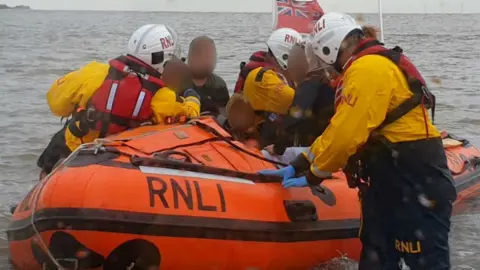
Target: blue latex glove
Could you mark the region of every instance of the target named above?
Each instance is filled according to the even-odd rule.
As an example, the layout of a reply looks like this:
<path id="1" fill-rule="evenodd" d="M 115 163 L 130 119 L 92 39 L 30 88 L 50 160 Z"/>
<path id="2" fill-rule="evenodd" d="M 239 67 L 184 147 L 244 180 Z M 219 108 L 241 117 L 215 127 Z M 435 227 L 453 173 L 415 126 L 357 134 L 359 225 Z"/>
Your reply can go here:
<path id="1" fill-rule="evenodd" d="M 296 174 L 294 167 L 289 165 L 289 166 L 283 168 L 278 170 L 264 170 L 257 172 L 260 174 L 268 176 L 278 176 L 283 178 L 283 181 L 287 181 L 285 180 L 290 179 L 295 176 L 295 172 Z"/>
<path id="2" fill-rule="evenodd" d="M 284 188 L 297 187 L 304 187 L 308 186 L 308 183 L 305 176 L 302 177 L 285 179 L 286 180 L 282 181 L 282 185 Z"/>

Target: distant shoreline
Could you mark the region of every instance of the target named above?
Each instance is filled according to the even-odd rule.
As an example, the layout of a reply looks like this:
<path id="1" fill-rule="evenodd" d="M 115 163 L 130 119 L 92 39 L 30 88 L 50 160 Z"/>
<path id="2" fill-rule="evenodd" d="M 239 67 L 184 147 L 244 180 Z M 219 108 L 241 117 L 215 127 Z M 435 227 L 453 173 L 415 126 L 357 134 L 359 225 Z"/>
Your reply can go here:
<path id="1" fill-rule="evenodd" d="M 28 10 L 32 9 L 28 6 L 23 5 L 19 5 L 11 7 L 7 5 L 3 4 L 0 4 L 0 10 L 5 9 L 17 9 Z"/>
<path id="2" fill-rule="evenodd" d="M 109 12 L 113 13 L 118 12 L 153 13 L 194 13 L 215 14 L 219 13 L 232 14 L 271 14 L 271 12 L 235 12 L 213 11 L 180 11 L 158 10 L 110 10 L 88 9 L 79 9 L 75 10 L 71 9 L 44 9 L 36 7 L 37 8 L 33 9 L 29 6 L 22 5 L 11 7 L 4 4 L 0 4 L 0 10 L 5 9 L 33 10 L 37 11 L 54 12 Z M 480 14 L 480 12 L 466 12 L 462 13 L 458 12 L 423 12 L 417 11 L 419 12 L 398 12 L 383 12 L 383 14 L 388 15 L 450 15 L 465 14 L 469 15 Z M 348 14 L 352 14 L 371 15 L 378 15 L 378 12 L 348 12 Z"/>

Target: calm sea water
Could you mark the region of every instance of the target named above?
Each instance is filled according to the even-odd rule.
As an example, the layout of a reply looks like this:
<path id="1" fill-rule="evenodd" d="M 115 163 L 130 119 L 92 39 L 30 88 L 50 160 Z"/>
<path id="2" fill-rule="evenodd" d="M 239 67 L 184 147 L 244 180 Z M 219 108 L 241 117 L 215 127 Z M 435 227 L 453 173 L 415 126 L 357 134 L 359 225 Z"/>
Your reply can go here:
<path id="1" fill-rule="evenodd" d="M 48 142 L 51 135 L 61 127 L 60 120 L 51 114 L 45 100 L 45 94 L 54 79 L 87 63 L 92 60 L 105 61 L 124 52 L 129 35 L 140 25 L 148 23 L 166 23 L 178 31 L 184 49 L 193 37 L 203 34 L 210 35 L 217 43 L 219 59 L 217 71 L 230 85 L 234 84 L 238 70 L 239 62 L 246 59 L 252 51 L 264 48 L 263 43 L 271 29 L 271 17 L 267 14 L 218 14 L 114 12 L 70 12 L 2 10 L 0 14 L 0 232 L 6 228 L 9 216 L 9 205 L 18 202 L 32 186 L 36 180 L 39 172 L 36 166 L 36 159 Z M 441 128 L 469 139 L 480 146 L 480 41 L 480 15 L 464 15 L 386 15 L 385 20 L 386 41 L 389 46 L 400 45 L 417 65 L 426 77 L 440 78 L 441 84 L 430 84 L 438 98 L 437 121 Z M 468 211 L 454 217 L 452 233 L 452 258 L 456 269 L 480 269 L 480 198 L 469 202 Z M 0 269 L 8 269 L 8 250 L 3 231 L 0 236 Z M 377 15 L 366 15 L 362 18 L 369 23 L 378 25 Z M 347 269 L 334 264 L 329 269 Z"/>

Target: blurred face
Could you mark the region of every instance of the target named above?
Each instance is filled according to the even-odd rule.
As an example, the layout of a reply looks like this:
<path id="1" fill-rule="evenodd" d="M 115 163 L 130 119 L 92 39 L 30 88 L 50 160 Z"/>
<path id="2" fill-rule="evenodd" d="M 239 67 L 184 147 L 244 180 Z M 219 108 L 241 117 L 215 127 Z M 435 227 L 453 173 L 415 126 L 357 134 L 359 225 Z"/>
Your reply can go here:
<path id="1" fill-rule="evenodd" d="M 217 57 L 215 45 L 212 42 L 204 40 L 206 41 L 199 41 L 189 54 L 188 57 L 188 64 L 192 72 L 193 77 L 197 79 L 202 79 L 207 77 L 211 75 L 215 69 Z"/>
<path id="2" fill-rule="evenodd" d="M 343 71 L 344 66 L 353 54 L 354 51 L 356 47 L 356 44 L 353 39 L 349 38 L 346 38 L 342 43 L 340 47 L 340 48 L 335 65 L 335 69 L 339 72 Z"/>
<path id="3" fill-rule="evenodd" d="M 255 118 L 255 114 L 252 108 L 244 98 L 242 94 L 234 94 L 230 99 L 227 105 L 227 115 L 228 121 L 233 130 L 242 132 L 246 131 L 254 125 Z"/>
<path id="4" fill-rule="evenodd" d="M 164 72 L 162 76 L 163 81 L 165 82 L 166 86 L 177 92 L 182 91 L 189 82 L 190 84 L 190 70 L 186 64 L 182 61 L 178 59 L 171 59 L 165 67 Z"/>
<path id="5" fill-rule="evenodd" d="M 288 65 L 287 71 L 291 79 L 295 81 L 297 84 L 302 82 L 305 78 L 305 76 L 308 70 L 308 65 L 304 49 L 300 46 L 294 46 L 290 52 L 289 54 Z"/>

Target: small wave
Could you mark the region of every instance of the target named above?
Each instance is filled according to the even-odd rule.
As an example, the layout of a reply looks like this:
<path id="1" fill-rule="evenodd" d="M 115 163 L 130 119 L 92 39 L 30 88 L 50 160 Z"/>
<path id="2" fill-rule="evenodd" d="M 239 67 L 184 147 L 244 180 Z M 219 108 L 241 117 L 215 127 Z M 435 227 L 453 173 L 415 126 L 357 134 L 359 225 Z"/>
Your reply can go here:
<path id="1" fill-rule="evenodd" d="M 476 118 L 465 117 L 457 121 L 459 123 L 463 123 L 477 126 L 480 125 L 480 119 Z"/>
<path id="2" fill-rule="evenodd" d="M 7 68 L 6 70 L 5 68 L 5 73 L 9 73 L 20 74 L 25 72 L 25 70 L 23 69 L 11 68 Z"/>

